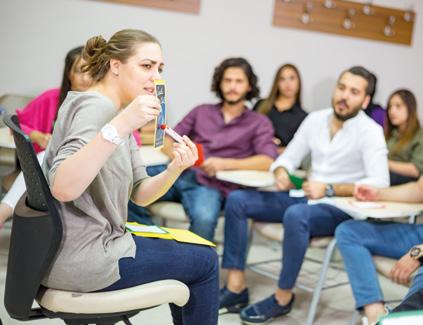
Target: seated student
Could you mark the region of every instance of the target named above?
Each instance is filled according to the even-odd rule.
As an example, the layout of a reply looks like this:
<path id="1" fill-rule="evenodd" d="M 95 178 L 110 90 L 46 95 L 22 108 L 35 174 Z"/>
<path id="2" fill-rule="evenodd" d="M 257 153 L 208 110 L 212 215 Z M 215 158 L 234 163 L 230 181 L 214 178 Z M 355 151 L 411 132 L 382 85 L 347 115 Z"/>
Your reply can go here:
<path id="1" fill-rule="evenodd" d="M 142 31 L 128 29 L 117 32 L 107 42 L 102 36 L 92 37 L 87 41 L 83 54 L 86 64 L 83 68 L 95 82 L 86 92 L 70 92 L 61 106 L 49 146 L 46 151 L 43 169 L 53 195 L 59 202 L 58 208 L 64 225 L 61 248 L 49 272 L 42 282 L 46 287 L 84 292 L 118 290 L 162 279 L 176 279 L 186 284 L 190 290 L 190 299 L 184 307 L 170 306 L 174 324 L 208 324 L 217 325 L 218 269 L 216 252 L 210 247 L 180 243 L 170 240 L 156 239 L 133 236 L 125 230 L 127 215 L 127 203 L 130 199 L 143 206 L 153 202 L 167 191 L 183 170 L 192 165 L 198 157 L 197 149 L 188 137 L 184 137 L 184 144 L 173 144 L 173 158 L 165 171 L 149 179 L 132 133 L 159 115 L 160 104 L 154 93 L 154 80 L 159 78 L 164 65 L 161 47 L 154 37 Z"/>
<path id="2" fill-rule="evenodd" d="M 388 119 L 385 130 L 385 135 L 389 152 L 389 165 L 391 185 L 397 185 L 412 181 L 416 181 L 423 170 L 423 130 L 421 130 L 419 121 L 417 115 L 417 105 L 415 97 L 409 90 L 404 89 L 400 89 L 391 94 L 388 100 L 387 110 L 388 112 Z"/>
<path id="3" fill-rule="evenodd" d="M 403 284 L 408 284 L 411 279 L 411 274 L 420 267 L 423 256 L 423 224 L 408 224 L 389 222 L 382 223 L 366 221 L 350 220 L 341 224 L 336 230 L 337 245 L 342 255 L 356 304 L 356 308 L 362 310 L 370 323 L 376 322 L 385 312 L 383 294 L 378 281 L 377 272 L 371 255 L 383 256 L 398 259 L 390 274 L 393 281 Z M 418 181 L 383 189 L 378 189 L 365 185 L 357 185 L 355 192 L 355 197 L 360 200 L 371 201 L 379 200 L 407 202 L 423 202 L 423 176 Z M 414 283 L 407 296 L 408 297 L 419 290 L 423 289 L 423 268 L 421 268 L 419 276 L 415 278 Z"/>
<path id="4" fill-rule="evenodd" d="M 217 171 L 242 169 L 257 170 L 267 170 L 277 155 L 276 148 L 272 140 L 274 133 L 273 127 L 268 119 L 262 115 L 251 111 L 245 106 L 245 101 L 258 96 L 257 78 L 250 64 L 244 58 L 230 58 L 225 60 L 215 69 L 211 88 L 222 102 L 216 104 L 204 104 L 196 107 L 181 120 L 174 129 L 177 133 L 190 136 L 196 144 L 202 145 L 205 159 L 199 168 L 193 168 L 186 170 L 167 193 L 159 201 L 177 201 L 182 203 L 187 214 L 191 221 L 190 230 L 212 241 L 218 217 L 223 206 L 226 195 L 240 186 L 218 180 L 216 176 Z M 172 154 L 169 149 L 173 142 L 169 137 L 163 151 L 172 158 Z M 149 175 L 153 175 L 162 170 L 165 166 L 157 166 L 148 169 Z"/>
<path id="5" fill-rule="evenodd" d="M 44 155 L 44 151 L 51 137 L 53 126 L 57 116 L 58 109 L 61 105 L 69 90 L 79 91 L 83 91 L 91 84 L 91 80 L 87 74 L 81 72 L 81 68 L 83 61 L 81 57 L 83 46 L 72 49 L 66 55 L 62 80 L 60 88 L 51 89 L 44 92 L 33 100 L 23 109 L 16 112 L 21 126 L 24 132 L 28 134 L 33 143 L 39 161 L 42 162 Z M 0 227 L 12 215 L 15 205 L 26 189 L 22 173 L 21 172 L 10 189 L 3 199 L 0 204 Z"/>
<path id="6" fill-rule="evenodd" d="M 374 102 L 374 98 L 376 90 L 377 84 L 377 77 L 372 72 L 371 75 L 374 81 L 373 81 L 375 86 L 372 93 L 370 95 L 370 101 L 366 108 L 364 110 L 365 113 L 377 123 L 383 127 L 384 127 L 385 123 L 386 123 L 387 115 L 386 111 L 383 107 L 378 104 Z"/>
<path id="7" fill-rule="evenodd" d="M 275 130 L 275 136 L 274 140 L 278 147 L 278 154 L 282 153 L 293 137 L 298 128 L 307 115 L 303 109 L 301 103 L 301 78 L 298 70 L 293 64 L 284 64 L 277 70 L 269 96 L 265 99 L 259 100 L 254 107 L 253 110 L 268 116 L 272 123 Z"/>
<path id="8" fill-rule="evenodd" d="M 248 235 L 248 218 L 266 222 L 284 223 L 284 232 L 282 267 L 277 290 L 270 297 L 242 309 L 240 317 L 246 323 L 262 324 L 290 312 L 294 301 L 293 289 L 298 275 L 311 237 L 333 235 L 337 225 L 350 218 L 348 214 L 332 205 L 324 204 L 307 205 L 307 198 L 290 197 L 288 190 L 293 187 L 288 174 L 297 168 L 305 156 L 310 152 L 312 159 L 310 179 L 301 186 L 309 199 L 319 199 L 325 196 L 351 196 L 356 183 L 364 183 L 379 187 L 389 186 L 386 145 L 381 128 L 362 111 L 369 101 L 369 95 L 373 87 L 368 71 L 362 67 L 353 67 L 341 73 L 333 95 L 331 108 L 311 113 L 306 118 L 284 152 L 272 165 L 271 169 L 274 173 L 279 192 L 267 192 L 252 190 L 240 190 L 232 192 L 228 197 L 225 210 L 225 237 L 222 267 L 228 270 L 226 286 L 220 290 L 220 309 L 237 312 L 250 301 L 246 284 L 245 269 Z"/>

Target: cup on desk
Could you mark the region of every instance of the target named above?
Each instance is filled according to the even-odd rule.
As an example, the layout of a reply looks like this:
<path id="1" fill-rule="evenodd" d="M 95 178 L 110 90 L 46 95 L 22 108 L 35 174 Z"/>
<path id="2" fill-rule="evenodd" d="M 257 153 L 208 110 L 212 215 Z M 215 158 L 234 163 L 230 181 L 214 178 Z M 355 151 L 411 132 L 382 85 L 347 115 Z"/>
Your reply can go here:
<path id="1" fill-rule="evenodd" d="M 192 166 L 196 167 L 200 167 L 204 161 L 204 156 L 203 145 L 198 143 L 195 143 L 196 148 L 197 146 L 198 154 L 198 158 L 194 165 Z"/>

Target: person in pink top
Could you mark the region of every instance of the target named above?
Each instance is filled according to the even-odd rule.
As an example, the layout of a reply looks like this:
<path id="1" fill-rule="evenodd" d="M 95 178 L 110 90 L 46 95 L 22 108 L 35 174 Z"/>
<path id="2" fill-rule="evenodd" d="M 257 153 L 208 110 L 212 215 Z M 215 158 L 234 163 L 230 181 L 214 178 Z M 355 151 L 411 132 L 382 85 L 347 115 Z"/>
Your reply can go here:
<path id="1" fill-rule="evenodd" d="M 66 56 L 61 88 L 50 89 L 44 92 L 33 100 L 23 109 L 17 110 L 17 114 L 22 130 L 28 134 L 34 145 L 34 148 L 37 153 L 37 158 L 41 164 L 44 156 L 44 151 L 50 139 L 59 108 L 67 96 L 68 91 L 83 91 L 91 85 L 91 79 L 86 73 L 82 73 L 81 68 L 84 62 L 81 56 L 83 47 L 76 47 L 68 52 Z M 20 173 L 10 189 L 3 199 L 0 204 L 0 229 L 6 220 L 10 217 L 17 202 L 26 189 L 22 173 Z"/>

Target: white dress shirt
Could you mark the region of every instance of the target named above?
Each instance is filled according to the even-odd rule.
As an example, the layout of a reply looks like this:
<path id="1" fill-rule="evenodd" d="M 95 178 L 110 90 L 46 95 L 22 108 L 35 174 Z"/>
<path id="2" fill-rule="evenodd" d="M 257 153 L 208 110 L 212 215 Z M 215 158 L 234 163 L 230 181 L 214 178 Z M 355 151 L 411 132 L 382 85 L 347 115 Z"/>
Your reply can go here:
<path id="1" fill-rule="evenodd" d="M 306 155 L 311 153 L 312 166 L 309 180 L 321 182 L 328 184 L 353 183 L 367 184 L 377 187 L 389 187 L 389 175 L 386 144 L 382 128 L 362 111 L 352 118 L 344 122 L 342 127 L 331 140 L 330 133 L 330 122 L 333 116 L 333 109 L 329 108 L 311 113 L 303 122 L 284 152 L 269 168 L 272 172 L 279 167 L 285 167 L 290 173 L 298 168 Z"/>

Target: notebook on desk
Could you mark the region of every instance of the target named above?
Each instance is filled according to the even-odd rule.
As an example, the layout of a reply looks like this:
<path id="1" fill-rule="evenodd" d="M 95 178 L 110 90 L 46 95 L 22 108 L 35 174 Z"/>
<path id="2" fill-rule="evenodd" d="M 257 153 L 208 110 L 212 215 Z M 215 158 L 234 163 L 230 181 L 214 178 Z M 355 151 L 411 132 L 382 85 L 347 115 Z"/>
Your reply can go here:
<path id="1" fill-rule="evenodd" d="M 405 324 L 410 325 L 419 325 L 423 324 L 423 311 L 421 310 L 416 310 L 412 311 L 406 311 L 388 314 L 387 316 L 382 317 L 380 321 L 379 320 L 379 324 L 384 325 L 401 325 Z"/>
<path id="2" fill-rule="evenodd" d="M 179 242 L 216 247 L 216 245 L 210 241 L 205 239 L 198 235 L 188 230 L 155 226 L 156 225 L 151 226 L 139 224 L 135 222 L 128 222 L 126 225 L 126 229 L 134 235 L 139 236 L 153 238 L 158 238 L 170 240 L 174 240 Z"/>

